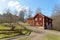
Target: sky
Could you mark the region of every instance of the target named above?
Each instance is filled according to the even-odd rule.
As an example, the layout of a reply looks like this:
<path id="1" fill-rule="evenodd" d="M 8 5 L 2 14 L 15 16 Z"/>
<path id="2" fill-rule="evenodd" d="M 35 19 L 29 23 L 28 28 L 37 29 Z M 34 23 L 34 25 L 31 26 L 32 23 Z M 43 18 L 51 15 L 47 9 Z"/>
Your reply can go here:
<path id="1" fill-rule="evenodd" d="M 38 7 L 39 8 L 41 9 L 41 13 L 47 16 L 51 16 L 52 14 L 52 9 L 53 9 L 55 5 L 60 4 L 60 0 L 0 0 L 0 14 L 3 14 L 3 11 L 7 9 L 11 9 L 13 12 L 13 10 L 17 10 L 18 12 L 24 8 L 24 9 L 29 10 L 30 7 L 31 9 L 34 13 Z M 34 15 L 35 13 L 32 14 Z"/>

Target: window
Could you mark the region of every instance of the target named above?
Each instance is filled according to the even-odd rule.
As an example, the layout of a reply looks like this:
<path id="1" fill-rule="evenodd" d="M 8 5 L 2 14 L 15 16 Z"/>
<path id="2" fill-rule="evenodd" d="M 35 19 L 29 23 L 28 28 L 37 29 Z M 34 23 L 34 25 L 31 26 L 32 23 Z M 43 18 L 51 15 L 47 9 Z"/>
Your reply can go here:
<path id="1" fill-rule="evenodd" d="M 37 18 L 35 18 L 35 21 L 37 21 Z"/>
<path id="2" fill-rule="evenodd" d="M 38 19 L 41 20 L 41 18 Z"/>

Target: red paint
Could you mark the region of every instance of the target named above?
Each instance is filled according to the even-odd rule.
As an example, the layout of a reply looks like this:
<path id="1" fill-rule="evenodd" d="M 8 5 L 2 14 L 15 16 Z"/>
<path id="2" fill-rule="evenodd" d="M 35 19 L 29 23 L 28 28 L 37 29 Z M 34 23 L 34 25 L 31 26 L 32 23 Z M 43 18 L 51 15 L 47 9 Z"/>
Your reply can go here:
<path id="1" fill-rule="evenodd" d="M 40 13 L 37 13 L 33 18 L 29 19 L 28 19 L 25 21 L 29 23 L 27 24 L 30 24 L 34 26 L 38 26 L 43 27 L 46 29 L 47 29 L 47 25 L 50 25 L 50 23 L 52 28 L 52 19 Z"/>

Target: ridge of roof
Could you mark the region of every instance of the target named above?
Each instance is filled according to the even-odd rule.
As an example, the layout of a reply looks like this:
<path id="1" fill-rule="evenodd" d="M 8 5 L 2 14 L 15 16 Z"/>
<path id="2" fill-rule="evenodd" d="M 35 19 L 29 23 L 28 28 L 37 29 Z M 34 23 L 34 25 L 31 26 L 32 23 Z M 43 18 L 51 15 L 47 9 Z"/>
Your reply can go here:
<path id="1" fill-rule="evenodd" d="M 38 13 L 36 14 L 40 14 L 44 17 L 48 17 L 46 18 L 53 19 L 47 16 L 42 14 L 43 13 Z"/>
<path id="2" fill-rule="evenodd" d="M 37 13 L 34 17 L 28 18 L 29 19 L 27 20 L 32 19 L 37 15 L 41 15 L 40 14 L 44 17 L 48 17 L 46 18 L 53 19 L 47 16 L 42 14 L 43 13 Z"/>

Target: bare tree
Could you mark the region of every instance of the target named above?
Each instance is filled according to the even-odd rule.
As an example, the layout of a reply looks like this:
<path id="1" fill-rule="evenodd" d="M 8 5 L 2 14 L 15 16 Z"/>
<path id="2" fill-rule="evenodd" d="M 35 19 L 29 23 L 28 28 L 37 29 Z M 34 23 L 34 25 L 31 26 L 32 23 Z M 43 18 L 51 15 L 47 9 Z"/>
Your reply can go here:
<path id="1" fill-rule="evenodd" d="M 25 22 L 24 21 L 25 11 L 21 10 L 19 14 L 19 21 Z"/>
<path id="2" fill-rule="evenodd" d="M 60 15 L 60 5 L 55 5 L 54 9 L 53 7 L 53 12 L 52 16 L 56 16 Z"/>
<path id="3" fill-rule="evenodd" d="M 41 8 L 37 8 L 36 11 L 36 13 L 41 13 Z"/>
<path id="4" fill-rule="evenodd" d="M 9 9 L 8 12 L 7 10 L 4 14 L 3 12 L 3 15 L 0 16 L 0 21 L 3 23 L 8 23 L 17 22 L 18 20 L 18 16 L 17 15 L 13 15 L 10 11 Z"/>
<path id="5" fill-rule="evenodd" d="M 30 8 L 29 7 L 28 14 L 28 18 L 31 18 L 32 16 L 32 12 Z"/>
<path id="6" fill-rule="evenodd" d="M 53 19 L 53 29 L 58 30 L 60 30 L 60 5 L 56 5 L 53 10 L 51 18 Z"/>

